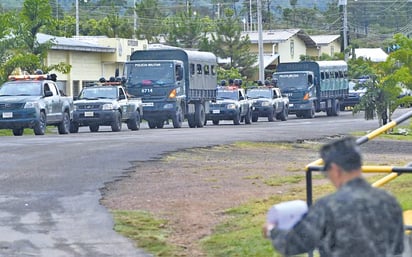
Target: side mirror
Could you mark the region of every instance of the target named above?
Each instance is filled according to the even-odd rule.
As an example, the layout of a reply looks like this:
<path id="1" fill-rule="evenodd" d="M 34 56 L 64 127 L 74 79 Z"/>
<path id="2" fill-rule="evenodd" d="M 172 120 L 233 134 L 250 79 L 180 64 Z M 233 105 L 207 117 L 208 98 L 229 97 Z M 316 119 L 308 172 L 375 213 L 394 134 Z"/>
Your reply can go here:
<path id="1" fill-rule="evenodd" d="M 52 91 L 45 91 L 45 97 L 49 97 L 54 95 L 53 94 Z"/>

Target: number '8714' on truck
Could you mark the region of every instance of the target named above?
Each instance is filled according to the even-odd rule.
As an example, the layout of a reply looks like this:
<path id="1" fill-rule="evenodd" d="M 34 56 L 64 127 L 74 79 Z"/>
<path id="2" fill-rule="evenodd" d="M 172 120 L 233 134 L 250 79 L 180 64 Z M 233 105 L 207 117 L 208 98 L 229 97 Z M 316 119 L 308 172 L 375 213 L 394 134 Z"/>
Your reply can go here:
<path id="1" fill-rule="evenodd" d="M 208 52 L 194 51 L 177 48 L 162 48 L 160 49 L 146 50 L 136 51 L 131 54 L 130 61 L 125 63 L 123 74 L 126 80 L 125 85 L 128 93 L 134 98 L 141 98 L 143 103 L 143 118 L 147 121 L 150 128 L 162 128 L 167 120 L 171 119 L 174 128 L 180 128 L 186 117 L 190 128 L 203 127 L 206 119 L 206 114 L 209 110 L 209 102 L 216 99 L 217 76 L 216 71 L 217 64 L 215 54 Z"/>

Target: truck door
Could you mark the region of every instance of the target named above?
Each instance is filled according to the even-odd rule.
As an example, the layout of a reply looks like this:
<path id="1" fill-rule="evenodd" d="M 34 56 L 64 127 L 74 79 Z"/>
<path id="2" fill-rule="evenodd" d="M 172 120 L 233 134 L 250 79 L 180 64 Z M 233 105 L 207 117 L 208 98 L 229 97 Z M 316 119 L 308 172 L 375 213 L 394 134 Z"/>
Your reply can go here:
<path id="1" fill-rule="evenodd" d="M 49 122 L 54 122 L 60 119 L 58 112 L 59 114 L 61 111 L 60 107 L 59 98 L 55 85 L 49 82 L 45 82 L 43 86 L 43 93 L 46 112 L 47 120 Z"/>
<path id="2" fill-rule="evenodd" d="M 125 93 L 123 89 L 124 88 L 119 87 L 118 91 L 118 102 L 122 110 L 123 116 L 123 118 L 128 118 L 131 111 L 129 108 L 128 101 Z"/>

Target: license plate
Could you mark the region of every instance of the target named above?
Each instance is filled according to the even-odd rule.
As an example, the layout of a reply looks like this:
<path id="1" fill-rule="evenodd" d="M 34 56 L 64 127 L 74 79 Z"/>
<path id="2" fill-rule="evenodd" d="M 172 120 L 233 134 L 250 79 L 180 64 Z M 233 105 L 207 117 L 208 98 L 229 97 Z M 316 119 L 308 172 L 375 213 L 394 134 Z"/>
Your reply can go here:
<path id="1" fill-rule="evenodd" d="M 93 117 L 94 116 L 94 112 L 85 112 L 84 115 L 86 117 Z"/>
<path id="2" fill-rule="evenodd" d="M 293 104 L 289 104 L 289 107 L 293 107 L 295 105 Z"/>
<path id="3" fill-rule="evenodd" d="M 215 114 L 219 114 L 220 112 L 220 110 L 213 110 L 212 113 Z"/>
<path id="4" fill-rule="evenodd" d="M 13 113 L 11 112 L 3 112 L 2 115 L 3 118 L 13 118 Z"/>
<path id="5" fill-rule="evenodd" d="M 152 102 L 148 102 L 146 103 L 142 103 L 142 106 L 145 107 L 153 107 L 154 105 L 154 103 Z"/>

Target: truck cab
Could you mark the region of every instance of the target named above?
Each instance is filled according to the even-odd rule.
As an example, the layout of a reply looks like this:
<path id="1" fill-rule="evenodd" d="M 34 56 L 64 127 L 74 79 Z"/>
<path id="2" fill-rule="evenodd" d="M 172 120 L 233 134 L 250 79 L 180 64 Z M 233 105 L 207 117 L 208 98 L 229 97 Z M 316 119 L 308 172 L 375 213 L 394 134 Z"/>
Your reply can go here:
<path id="1" fill-rule="evenodd" d="M 244 120 L 246 124 L 251 124 L 252 106 L 251 101 L 247 99 L 246 94 L 244 89 L 236 86 L 225 86 L 217 88 L 217 95 L 216 102 L 212 102 L 210 105 L 210 109 L 206 116 L 206 120 L 212 120 L 214 125 L 218 125 L 220 120 L 233 120 L 234 125 L 238 125 Z"/>
<path id="2" fill-rule="evenodd" d="M 112 131 L 116 132 L 121 130 L 123 122 L 126 122 L 129 129 L 132 130 L 139 130 L 142 111 L 142 104 L 140 99 L 129 100 L 126 92 L 119 82 L 104 82 L 91 85 L 84 88 L 74 102 L 74 108 L 73 121 L 70 129 L 72 133 L 78 133 L 79 127 L 88 126 L 91 132 L 97 132 L 100 126 L 111 126 Z"/>
<path id="3" fill-rule="evenodd" d="M 35 135 L 43 135 L 47 125 L 54 125 L 58 127 L 59 134 L 65 134 L 69 133 L 70 120 L 72 119 L 73 105 L 73 101 L 71 97 L 62 96 L 55 82 L 51 80 L 49 75 L 43 74 L 38 75 L 13 75 L 9 76 L 9 81 L 3 84 L 0 88 L 0 129 L 12 129 L 14 135 L 19 136 L 23 134 L 24 128 L 32 128 Z"/>

